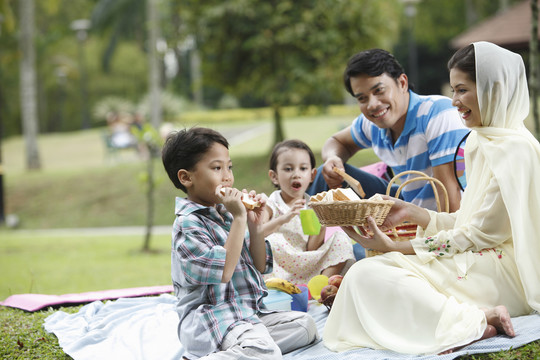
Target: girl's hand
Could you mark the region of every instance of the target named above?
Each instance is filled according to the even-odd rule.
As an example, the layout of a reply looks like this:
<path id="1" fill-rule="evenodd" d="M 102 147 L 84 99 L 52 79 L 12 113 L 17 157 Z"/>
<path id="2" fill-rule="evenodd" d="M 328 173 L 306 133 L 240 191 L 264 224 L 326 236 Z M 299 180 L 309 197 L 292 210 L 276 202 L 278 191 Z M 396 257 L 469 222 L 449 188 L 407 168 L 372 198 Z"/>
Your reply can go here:
<path id="1" fill-rule="evenodd" d="M 293 204 L 290 209 L 289 215 L 291 220 L 294 216 L 300 215 L 300 210 L 304 209 L 305 208 L 306 200 L 304 199 L 297 199 Z"/>
<path id="2" fill-rule="evenodd" d="M 354 226 L 343 226 L 341 227 L 348 236 L 352 239 L 357 242 L 365 248 L 371 249 L 383 252 L 387 252 L 396 250 L 395 247 L 396 242 L 389 237 L 378 228 L 374 219 L 370 216 L 367 220 L 368 220 L 368 226 L 371 233 L 370 233 L 363 227 L 357 227 L 359 231 L 358 233 Z"/>

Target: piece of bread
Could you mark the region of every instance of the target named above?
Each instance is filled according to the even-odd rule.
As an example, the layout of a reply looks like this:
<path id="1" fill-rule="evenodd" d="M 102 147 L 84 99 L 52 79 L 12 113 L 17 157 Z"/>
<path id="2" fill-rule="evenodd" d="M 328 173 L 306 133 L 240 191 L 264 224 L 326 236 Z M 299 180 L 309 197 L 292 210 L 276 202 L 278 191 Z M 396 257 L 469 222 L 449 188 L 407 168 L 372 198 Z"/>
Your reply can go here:
<path id="1" fill-rule="evenodd" d="M 256 201 L 249 197 L 250 196 L 246 193 L 243 193 L 242 196 L 241 200 L 244 205 L 247 208 L 245 209 L 251 210 L 257 207 L 261 206 L 261 204 L 257 201 Z M 225 195 L 225 188 L 221 188 L 220 191 L 222 195 Z"/>
<path id="2" fill-rule="evenodd" d="M 256 201 L 249 197 L 250 196 L 246 193 L 243 193 L 242 199 L 241 200 L 246 208 L 250 210 L 254 210 L 253 209 L 258 207 L 262 205 L 257 201 Z"/>
<path id="3" fill-rule="evenodd" d="M 360 197 L 355 193 L 353 189 L 349 188 L 336 188 L 334 194 L 334 200 L 341 201 L 351 201 L 360 200 Z"/>
<path id="4" fill-rule="evenodd" d="M 318 202 L 325 198 L 327 192 L 325 191 L 318 193 L 310 197 L 310 201 L 313 202 Z"/>
<path id="5" fill-rule="evenodd" d="M 350 188 L 339 188 L 337 189 L 332 189 L 328 191 L 324 191 L 316 194 L 310 197 L 310 201 L 313 202 L 326 201 L 324 202 L 341 201 L 349 201 L 360 200 L 360 197 Z"/>
<path id="6" fill-rule="evenodd" d="M 373 196 L 368 199 L 370 200 L 377 201 L 381 201 L 385 200 L 383 199 L 381 194 L 377 194 L 373 195 Z"/>

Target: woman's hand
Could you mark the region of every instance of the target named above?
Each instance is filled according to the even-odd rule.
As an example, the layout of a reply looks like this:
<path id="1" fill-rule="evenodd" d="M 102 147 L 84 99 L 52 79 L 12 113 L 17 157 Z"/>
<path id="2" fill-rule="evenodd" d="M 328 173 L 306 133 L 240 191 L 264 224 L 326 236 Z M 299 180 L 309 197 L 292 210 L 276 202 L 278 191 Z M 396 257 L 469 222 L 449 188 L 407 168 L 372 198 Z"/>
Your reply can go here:
<path id="1" fill-rule="evenodd" d="M 420 207 L 411 203 L 387 195 L 383 195 L 383 200 L 392 200 L 394 203 L 384 221 L 380 227 L 382 231 L 390 230 L 406 221 L 417 224 L 424 228 L 426 228 L 430 220 L 430 216 L 426 209 Z"/>
<path id="2" fill-rule="evenodd" d="M 367 218 L 369 231 L 367 231 L 364 227 L 342 226 L 342 228 L 347 235 L 365 248 L 371 249 L 383 252 L 395 251 L 398 250 L 395 242 L 382 231 L 378 227 L 374 219 L 371 216 Z M 360 231 L 356 232 L 356 227 Z"/>

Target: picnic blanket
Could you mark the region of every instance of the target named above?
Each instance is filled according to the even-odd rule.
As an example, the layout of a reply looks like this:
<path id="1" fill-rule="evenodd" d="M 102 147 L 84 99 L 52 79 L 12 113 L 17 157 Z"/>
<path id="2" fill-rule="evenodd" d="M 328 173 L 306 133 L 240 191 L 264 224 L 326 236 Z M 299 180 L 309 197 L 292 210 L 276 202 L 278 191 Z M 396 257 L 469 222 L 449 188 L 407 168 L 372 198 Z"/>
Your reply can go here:
<path id="1" fill-rule="evenodd" d="M 159 296 L 126 298 L 111 301 L 94 301 L 82 307 L 77 313 L 69 314 L 62 311 L 57 311 L 45 319 L 44 326 L 47 331 L 56 335 L 64 352 L 75 360 L 98 359 L 132 359 L 151 360 L 180 359 L 183 352 L 183 348 L 177 337 L 178 318 L 175 309 L 176 298 L 168 293 Z M 448 360 L 462 355 L 494 352 L 519 347 L 530 342 L 540 339 L 540 314 L 517 317 L 512 319 L 517 336 L 513 338 L 498 336 L 477 342 L 451 354 L 437 356 L 433 355 L 425 356 L 406 355 L 388 351 L 363 348 L 337 354 L 325 348 L 321 340 L 311 345 L 284 355 L 284 359 L 310 360 L 359 359 L 404 359 L 425 360 L 429 359 Z M 320 336 L 322 334 L 329 310 L 311 299 L 308 312 L 316 322 Z"/>

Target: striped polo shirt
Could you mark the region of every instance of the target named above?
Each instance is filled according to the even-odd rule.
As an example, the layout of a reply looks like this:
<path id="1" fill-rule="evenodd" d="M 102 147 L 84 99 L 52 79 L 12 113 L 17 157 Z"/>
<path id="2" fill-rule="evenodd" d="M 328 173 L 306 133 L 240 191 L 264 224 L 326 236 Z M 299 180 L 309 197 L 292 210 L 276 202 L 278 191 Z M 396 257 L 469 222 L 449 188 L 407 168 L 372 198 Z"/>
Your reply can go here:
<path id="1" fill-rule="evenodd" d="M 408 170 L 415 170 L 423 172 L 429 176 L 433 176 L 433 167 L 453 161 L 453 157 L 459 142 L 469 131 L 464 125 L 456 108 L 452 106 L 450 98 L 437 95 L 421 96 L 409 90 L 410 98 L 406 120 L 403 131 L 394 145 L 389 130 L 379 128 L 362 115 L 358 116 L 354 121 L 351 127 L 351 135 L 356 144 L 362 148 L 373 148 L 375 154 L 384 162 L 391 167 L 395 174 Z M 433 191 L 431 185 L 422 180 L 408 184 L 402 191 L 403 198 L 407 201 L 429 209 L 437 210 Z M 403 177 L 402 182 L 406 181 L 408 177 Z"/>

